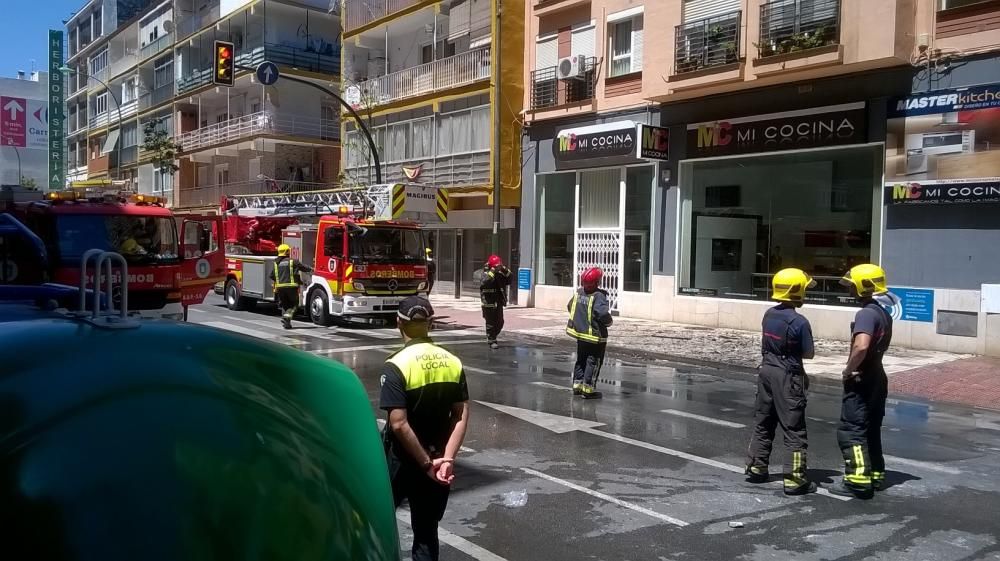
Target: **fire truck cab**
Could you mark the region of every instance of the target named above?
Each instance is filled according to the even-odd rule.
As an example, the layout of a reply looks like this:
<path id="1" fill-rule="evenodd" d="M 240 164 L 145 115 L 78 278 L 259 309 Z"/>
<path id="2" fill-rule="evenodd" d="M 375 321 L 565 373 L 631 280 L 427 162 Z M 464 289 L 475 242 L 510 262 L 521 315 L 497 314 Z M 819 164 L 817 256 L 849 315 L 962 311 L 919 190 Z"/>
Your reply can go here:
<path id="1" fill-rule="evenodd" d="M 417 188 L 399 185 L 377 192 L 373 200 L 371 190 L 335 190 L 310 194 L 278 195 L 286 202 L 266 205 L 256 213 L 241 199 L 224 201 L 224 211 L 230 213 L 227 222 L 227 280 L 222 290 L 228 306 L 234 310 L 249 309 L 258 301 L 276 301 L 271 276 L 274 269 L 274 249 L 282 242 L 291 247 L 291 257 L 313 268 L 312 274 L 301 274 L 300 304 L 314 323 L 328 326 L 335 318 L 392 319 L 404 297 L 427 291 L 427 265 L 423 232 L 416 222 L 405 220 L 377 219 L 382 213 L 377 210 L 383 195 L 391 195 L 393 191 L 412 194 Z M 267 243 L 239 232 L 274 232 L 276 222 L 286 222 L 279 236 Z M 311 208 L 314 212 L 317 197 L 322 198 L 322 208 L 328 211 L 337 208 L 337 213 L 309 214 Z M 430 201 L 434 203 L 434 187 L 420 187 L 420 191 L 429 190 Z M 404 201 L 395 196 L 399 204 L 396 215 L 403 215 Z"/>

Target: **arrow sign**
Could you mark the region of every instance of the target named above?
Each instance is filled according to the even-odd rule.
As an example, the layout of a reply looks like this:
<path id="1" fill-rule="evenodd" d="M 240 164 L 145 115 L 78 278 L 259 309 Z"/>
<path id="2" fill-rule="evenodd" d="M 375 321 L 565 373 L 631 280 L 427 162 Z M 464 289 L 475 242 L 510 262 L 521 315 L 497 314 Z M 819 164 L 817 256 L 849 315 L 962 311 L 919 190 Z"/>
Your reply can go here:
<path id="1" fill-rule="evenodd" d="M 18 114 L 19 112 L 23 112 L 24 110 L 20 103 L 15 100 L 10 100 L 3 108 L 4 111 L 8 111 L 10 115 L 9 118 L 12 122 L 13 121 L 17 120 Z"/>
<path id="2" fill-rule="evenodd" d="M 265 61 L 258 65 L 255 72 L 258 80 L 264 85 L 269 86 L 275 84 L 280 75 L 277 66 L 273 62 Z"/>
<path id="3" fill-rule="evenodd" d="M 6 146 L 26 147 L 27 131 L 25 110 L 26 102 L 24 98 L 5 97 L 0 97 L 0 143 Z"/>
<path id="4" fill-rule="evenodd" d="M 724 463 L 719 461 L 656 445 L 595 429 L 605 425 L 598 422 L 585 420 L 481 401 L 475 402 L 493 409 L 559 434 L 578 431 L 683 459 L 692 462 L 743 475 L 745 471 L 744 467 Z M 816 493 L 832 498 L 846 501 L 852 499 L 831 494 L 826 489 L 820 488 Z M 781 480 L 774 482 L 781 485 Z"/>

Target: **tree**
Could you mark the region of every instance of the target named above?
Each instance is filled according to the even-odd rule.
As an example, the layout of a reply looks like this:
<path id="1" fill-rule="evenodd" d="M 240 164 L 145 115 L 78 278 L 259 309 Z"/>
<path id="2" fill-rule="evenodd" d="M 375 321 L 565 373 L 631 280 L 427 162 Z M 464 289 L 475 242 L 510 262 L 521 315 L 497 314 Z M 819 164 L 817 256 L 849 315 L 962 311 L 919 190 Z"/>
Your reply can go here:
<path id="1" fill-rule="evenodd" d="M 346 187 L 366 186 L 373 184 L 375 179 L 373 162 L 370 145 L 355 123 L 354 130 L 342 139 L 341 160 L 341 172 L 338 179 L 341 184 Z M 379 141 L 373 126 L 373 113 L 378 104 L 379 98 L 378 92 L 371 87 L 371 82 L 353 82 L 349 80 L 344 80 L 342 88 L 342 97 L 354 106 L 359 115 L 366 121 L 366 125 L 373 135 L 378 145 Z M 346 122 L 354 122 L 353 118 L 348 114 L 342 114 L 342 119 Z M 352 168 L 347 165 L 352 162 L 365 162 L 365 164 Z M 380 153 L 384 147 L 379 146 Z"/>
<path id="2" fill-rule="evenodd" d="M 155 119 L 146 123 L 143 130 L 144 136 L 143 150 L 152 153 L 151 162 L 163 173 L 168 173 L 172 175 L 180 168 L 175 162 L 179 148 L 174 142 L 165 128 L 161 126 L 162 119 Z"/>
<path id="3" fill-rule="evenodd" d="M 37 190 L 37 183 L 35 179 L 30 177 L 22 176 L 20 182 L 20 186 L 27 189 L 33 190 Z"/>

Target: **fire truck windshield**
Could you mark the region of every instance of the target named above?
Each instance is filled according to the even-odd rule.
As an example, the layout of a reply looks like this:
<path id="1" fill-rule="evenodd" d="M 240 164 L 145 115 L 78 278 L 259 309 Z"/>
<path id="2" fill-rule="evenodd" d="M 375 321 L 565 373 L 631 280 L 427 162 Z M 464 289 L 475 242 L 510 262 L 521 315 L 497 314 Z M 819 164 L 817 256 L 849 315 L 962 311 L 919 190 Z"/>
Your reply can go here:
<path id="1" fill-rule="evenodd" d="M 62 263 L 77 263 L 84 253 L 91 248 L 117 252 L 123 255 L 128 263 L 140 265 L 175 262 L 179 259 L 179 247 L 175 223 L 171 218 L 133 215 L 99 215 L 82 214 L 78 215 L 62 215 L 55 217 L 56 249 Z"/>
<path id="2" fill-rule="evenodd" d="M 425 263 L 423 238 L 419 230 L 403 228 L 370 226 L 351 233 L 349 247 L 352 261 L 359 260 L 373 262 L 408 262 Z"/>

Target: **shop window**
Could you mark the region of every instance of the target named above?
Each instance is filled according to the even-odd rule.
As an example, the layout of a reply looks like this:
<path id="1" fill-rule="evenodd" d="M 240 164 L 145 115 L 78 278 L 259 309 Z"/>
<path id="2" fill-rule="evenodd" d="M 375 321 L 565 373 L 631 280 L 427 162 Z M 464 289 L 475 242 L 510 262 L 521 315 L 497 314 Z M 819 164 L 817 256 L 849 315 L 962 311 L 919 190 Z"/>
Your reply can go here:
<path id="1" fill-rule="evenodd" d="M 621 167 L 605 170 L 585 171 L 580 174 L 580 181 L 579 228 L 618 228 L 619 224 Z"/>
<path id="2" fill-rule="evenodd" d="M 576 173 L 536 175 L 536 186 L 538 193 L 538 223 L 537 230 L 539 237 L 537 242 L 538 284 L 557 286 L 574 286 L 573 266 L 575 249 L 574 226 L 574 208 Z"/>
<path id="3" fill-rule="evenodd" d="M 652 204 L 653 167 L 649 166 L 626 168 L 626 198 L 624 244 L 624 265 L 622 283 L 623 290 L 633 292 L 648 292 L 650 275 L 650 252 Z"/>
<path id="4" fill-rule="evenodd" d="M 815 277 L 819 284 L 807 297 L 814 303 L 847 304 L 852 300 L 837 280 L 853 265 L 878 260 L 872 249 L 879 245 L 872 235 L 879 218 L 873 202 L 882 177 L 882 165 L 878 147 L 865 147 L 751 156 L 744 158 L 693 161 L 681 163 L 682 204 L 681 263 L 678 282 L 683 293 L 763 300 L 769 299 L 772 274 L 785 267 L 799 267 Z"/>

